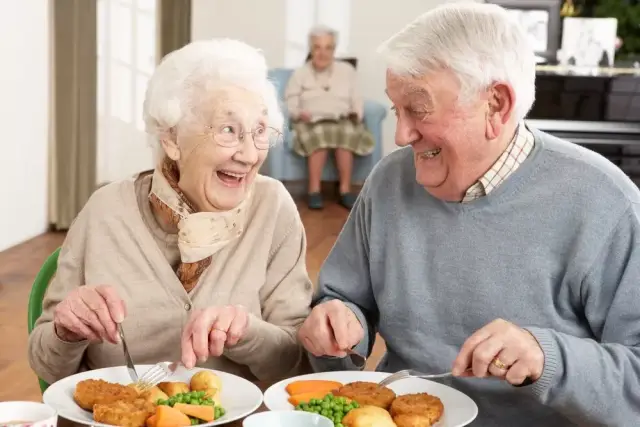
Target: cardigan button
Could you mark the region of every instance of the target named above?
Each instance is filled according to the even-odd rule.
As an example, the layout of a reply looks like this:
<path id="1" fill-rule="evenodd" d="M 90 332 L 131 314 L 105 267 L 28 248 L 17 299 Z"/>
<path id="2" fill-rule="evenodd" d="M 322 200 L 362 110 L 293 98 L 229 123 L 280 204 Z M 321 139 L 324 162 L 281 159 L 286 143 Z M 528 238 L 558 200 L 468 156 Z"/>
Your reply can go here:
<path id="1" fill-rule="evenodd" d="M 186 303 L 184 307 L 185 311 L 190 311 L 192 307 L 191 304 L 187 303 Z"/>

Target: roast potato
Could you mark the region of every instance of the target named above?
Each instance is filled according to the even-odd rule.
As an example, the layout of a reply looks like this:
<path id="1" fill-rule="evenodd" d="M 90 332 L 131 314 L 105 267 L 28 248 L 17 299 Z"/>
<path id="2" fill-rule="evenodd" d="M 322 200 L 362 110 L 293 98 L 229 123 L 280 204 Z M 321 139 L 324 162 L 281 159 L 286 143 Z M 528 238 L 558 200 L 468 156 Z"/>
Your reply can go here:
<path id="1" fill-rule="evenodd" d="M 158 400 L 162 399 L 163 400 L 168 400 L 169 396 L 161 390 L 158 386 L 155 386 L 150 389 L 142 394 L 142 397 L 148 402 L 152 402 L 150 403 L 156 404 Z"/>
<path id="2" fill-rule="evenodd" d="M 171 397 L 181 393 L 187 393 L 191 391 L 188 384 L 180 382 L 161 382 L 157 387 L 169 397 Z"/>

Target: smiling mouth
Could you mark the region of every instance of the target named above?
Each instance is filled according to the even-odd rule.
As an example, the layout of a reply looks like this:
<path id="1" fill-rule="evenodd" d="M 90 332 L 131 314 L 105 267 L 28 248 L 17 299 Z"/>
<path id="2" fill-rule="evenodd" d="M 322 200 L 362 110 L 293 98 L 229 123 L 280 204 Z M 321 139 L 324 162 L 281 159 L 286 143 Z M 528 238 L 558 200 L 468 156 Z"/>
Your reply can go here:
<path id="1" fill-rule="evenodd" d="M 436 157 L 440 154 L 441 150 L 441 148 L 425 151 L 419 154 L 420 159 L 432 159 Z"/>
<path id="2" fill-rule="evenodd" d="M 241 185 L 246 177 L 248 173 L 240 173 L 229 171 L 217 171 L 216 174 L 219 180 L 225 185 L 231 187 L 237 187 Z"/>

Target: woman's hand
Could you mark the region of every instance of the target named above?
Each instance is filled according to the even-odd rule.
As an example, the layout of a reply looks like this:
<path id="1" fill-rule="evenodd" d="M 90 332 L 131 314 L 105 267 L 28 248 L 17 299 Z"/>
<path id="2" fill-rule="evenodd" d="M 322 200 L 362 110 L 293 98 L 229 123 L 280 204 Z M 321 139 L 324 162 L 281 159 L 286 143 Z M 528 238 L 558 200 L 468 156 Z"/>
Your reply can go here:
<path id="1" fill-rule="evenodd" d="M 299 112 L 298 119 L 303 122 L 308 123 L 310 122 L 312 118 L 312 114 L 306 111 Z"/>
<path id="2" fill-rule="evenodd" d="M 182 334 L 182 363 L 189 369 L 193 368 L 198 360 L 203 363 L 211 356 L 217 357 L 223 354 L 224 348 L 236 345 L 245 335 L 249 321 L 248 312 L 241 306 L 231 306 L 217 307 L 213 306 L 193 313 Z"/>
<path id="3" fill-rule="evenodd" d="M 82 286 L 74 290 L 61 302 L 55 308 L 53 321 L 57 336 L 64 341 L 75 342 L 86 340 L 94 342 L 101 342 L 105 340 L 114 343 L 120 342 L 117 330 L 117 324 L 122 322 L 126 315 L 126 309 L 124 303 L 113 287 L 104 285 L 94 287 Z"/>

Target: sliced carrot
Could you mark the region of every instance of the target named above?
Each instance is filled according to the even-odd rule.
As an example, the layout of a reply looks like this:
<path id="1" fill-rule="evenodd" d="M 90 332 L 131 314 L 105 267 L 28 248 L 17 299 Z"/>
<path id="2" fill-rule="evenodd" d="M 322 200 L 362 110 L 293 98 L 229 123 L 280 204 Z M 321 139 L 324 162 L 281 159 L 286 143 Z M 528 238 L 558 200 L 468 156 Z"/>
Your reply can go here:
<path id="1" fill-rule="evenodd" d="M 184 414 L 201 420 L 207 422 L 211 422 L 215 420 L 215 412 L 213 406 L 203 405 L 195 405 L 191 404 L 175 403 L 174 408 L 178 410 Z"/>
<path id="2" fill-rule="evenodd" d="M 161 405 L 156 407 L 156 416 L 155 427 L 184 427 L 191 426 L 191 422 L 188 416 L 176 409 L 169 406 Z"/>
<path id="3" fill-rule="evenodd" d="M 339 382 L 326 380 L 301 380 L 299 381 L 295 381 L 288 384 L 285 389 L 290 396 L 296 395 L 304 393 L 325 391 L 327 393 L 335 389 L 337 389 L 343 386 L 343 384 Z"/>
<path id="4" fill-rule="evenodd" d="M 157 417 L 155 414 L 146 419 L 146 427 L 156 427 Z"/>
<path id="5" fill-rule="evenodd" d="M 331 391 L 314 391 L 310 392 L 302 393 L 290 396 L 288 400 L 292 405 L 296 406 L 302 403 L 308 403 L 312 399 L 322 399 Z"/>

